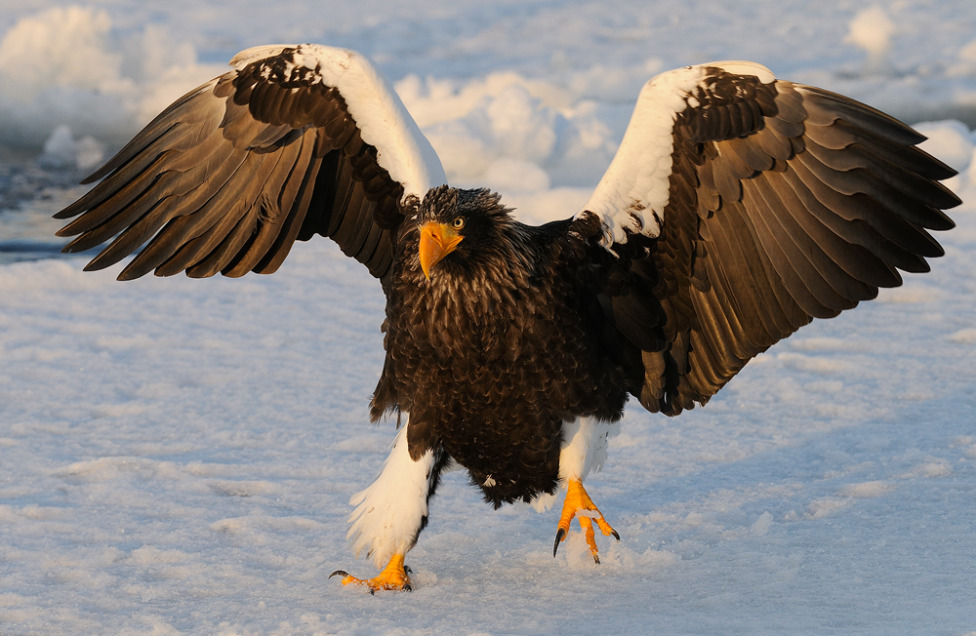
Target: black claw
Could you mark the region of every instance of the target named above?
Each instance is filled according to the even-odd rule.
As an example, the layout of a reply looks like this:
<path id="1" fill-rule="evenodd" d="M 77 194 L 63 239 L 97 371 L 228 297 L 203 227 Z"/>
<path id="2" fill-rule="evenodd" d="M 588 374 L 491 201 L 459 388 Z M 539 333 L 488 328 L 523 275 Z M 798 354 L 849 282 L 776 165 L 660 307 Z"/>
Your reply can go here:
<path id="1" fill-rule="evenodd" d="M 565 530 L 560 527 L 557 531 L 553 548 L 553 557 L 555 557 L 560 543 L 565 535 Z"/>
<path id="2" fill-rule="evenodd" d="M 600 555 L 593 553 L 595 554 L 592 554 L 595 564 L 600 565 L 601 563 L 599 556 Z"/>
<path id="3" fill-rule="evenodd" d="M 412 574 L 412 570 L 409 566 L 405 565 L 403 567 L 405 573 L 409 575 L 410 574 Z"/>
<path id="4" fill-rule="evenodd" d="M 338 575 L 343 577 L 348 576 L 347 572 L 343 570 L 337 570 L 330 574 L 329 576 L 330 580 L 333 577 Z"/>
<path id="5" fill-rule="evenodd" d="M 619 533 L 615 530 L 612 530 L 612 534 L 617 541 L 620 541 L 620 537 Z"/>

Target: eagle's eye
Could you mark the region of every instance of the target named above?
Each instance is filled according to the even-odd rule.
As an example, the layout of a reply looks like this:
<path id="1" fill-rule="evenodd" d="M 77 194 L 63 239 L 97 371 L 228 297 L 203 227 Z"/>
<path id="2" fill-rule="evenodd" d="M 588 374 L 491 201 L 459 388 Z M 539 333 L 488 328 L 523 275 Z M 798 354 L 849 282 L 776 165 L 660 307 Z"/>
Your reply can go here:
<path id="1" fill-rule="evenodd" d="M 455 230 L 459 230 L 463 228 L 465 224 L 465 219 L 461 216 L 453 218 L 452 225 Z"/>

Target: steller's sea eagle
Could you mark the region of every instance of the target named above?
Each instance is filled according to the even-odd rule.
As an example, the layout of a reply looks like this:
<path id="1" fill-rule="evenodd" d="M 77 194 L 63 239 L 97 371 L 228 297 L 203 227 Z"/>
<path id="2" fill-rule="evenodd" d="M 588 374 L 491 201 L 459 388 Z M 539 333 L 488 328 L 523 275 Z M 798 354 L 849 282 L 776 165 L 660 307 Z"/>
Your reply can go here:
<path id="1" fill-rule="evenodd" d="M 352 51 L 306 44 L 251 48 L 234 57 L 229 71 L 178 99 L 90 178 L 95 188 L 55 216 L 73 219 L 58 235 L 75 237 L 64 251 L 82 251 L 112 240 L 85 268 L 100 270 L 139 250 L 118 279 L 185 272 L 192 277 L 275 272 L 296 240 L 327 235 L 379 279 L 386 296 L 385 363 L 371 403 L 371 419 L 395 411 L 401 423 L 391 453 L 375 482 L 353 498 L 350 534 L 354 549 L 372 556 L 381 573 L 366 580 L 339 571 L 344 583 L 379 589 L 410 589 L 404 558 L 427 523 L 428 503 L 445 468 L 460 464 L 494 507 L 519 500 L 532 501 L 567 486 L 553 553 L 577 517 L 595 560 L 599 560 L 594 528 L 619 539 L 581 485 L 589 470 L 603 461 L 609 424 L 619 419 L 626 400 L 633 395 L 648 411 L 674 415 L 708 400 L 753 357 L 815 318 L 828 318 L 902 282 L 898 270 L 922 273 L 943 250 L 926 230 L 947 230 L 954 224 L 942 211 L 960 203 L 940 182 L 955 172 L 916 147 L 923 136 L 873 108 L 825 90 L 776 79 L 767 68 L 751 62 L 721 62 L 685 67 L 660 74 L 644 86 L 618 152 L 587 203 L 570 217 L 537 227 L 519 223 L 492 190 L 451 188 L 437 156 L 393 91 L 364 57 Z"/>

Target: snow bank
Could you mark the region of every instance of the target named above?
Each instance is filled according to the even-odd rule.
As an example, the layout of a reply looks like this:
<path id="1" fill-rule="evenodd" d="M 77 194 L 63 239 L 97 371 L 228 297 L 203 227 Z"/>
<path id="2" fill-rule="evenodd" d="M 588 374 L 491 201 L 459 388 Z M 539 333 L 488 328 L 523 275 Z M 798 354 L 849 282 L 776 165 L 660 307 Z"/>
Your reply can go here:
<path id="1" fill-rule="evenodd" d="M 897 33 L 897 28 L 883 8 L 878 5 L 861 10 L 849 23 L 849 31 L 845 41 L 853 44 L 864 50 L 868 56 L 865 65 L 865 72 L 869 74 L 890 73 L 892 66 L 889 57 L 892 47 L 891 39 Z"/>
<path id="2" fill-rule="evenodd" d="M 56 130 L 77 131 L 116 146 L 124 142 L 135 130 L 183 92 L 220 71 L 214 67 L 197 64 L 194 48 L 170 37 L 163 29 L 147 24 L 142 32 L 124 37 L 113 30 L 113 22 L 108 12 L 90 7 L 66 6 L 52 8 L 22 18 L 0 37 L 0 115 L 4 145 L 39 147 Z"/>
<path id="3" fill-rule="evenodd" d="M 785 2 L 739 9 L 737 19 L 775 26 L 764 38 L 742 38 L 736 28 L 721 28 L 733 18 L 720 3 L 670 8 L 668 16 L 639 16 L 622 0 L 596 6 L 535 8 L 505 1 L 490 11 L 474 11 L 479 3 L 464 0 L 424 18 L 424 11 L 393 10 L 376 0 L 356 11 L 334 6 L 329 19 L 312 12 L 303 29 L 284 29 L 277 23 L 291 13 L 286 2 L 279 11 L 256 5 L 247 21 L 235 5 L 200 6 L 187 0 L 177 0 L 153 11 L 151 20 L 140 19 L 141 4 L 128 0 L 107 9 L 53 3 L 47 10 L 6 9 L 11 26 L 0 34 L 0 145 L 40 149 L 55 131 L 85 146 L 75 151 L 61 149 L 59 161 L 72 154 L 91 160 L 89 136 L 111 152 L 174 98 L 225 69 L 226 60 L 240 48 L 276 41 L 312 41 L 354 47 L 377 61 L 443 157 L 454 181 L 464 185 L 496 178 L 501 189 L 515 193 L 596 182 L 615 149 L 642 83 L 664 69 L 712 59 L 753 59 L 771 66 L 778 75 L 846 92 L 913 122 L 935 117 L 956 118 L 976 125 L 976 68 L 971 63 L 974 40 L 961 29 L 940 31 L 938 44 L 930 36 L 933 21 L 948 15 L 963 25 L 972 16 L 943 5 L 925 10 L 910 3 L 832 15 L 806 15 L 803 2 Z M 707 48 L 688 35 L 690 28 L 710 33 Z M 228 24 L 235 34 L 214 36 L 213 20 Z M 372 7 L 381 15 L 365 22 L 362 13 Z M 806 35 L 804 47 L 793 47 L 793 38 Z M 300 4 L 294 12 L 310 13 Z"/>

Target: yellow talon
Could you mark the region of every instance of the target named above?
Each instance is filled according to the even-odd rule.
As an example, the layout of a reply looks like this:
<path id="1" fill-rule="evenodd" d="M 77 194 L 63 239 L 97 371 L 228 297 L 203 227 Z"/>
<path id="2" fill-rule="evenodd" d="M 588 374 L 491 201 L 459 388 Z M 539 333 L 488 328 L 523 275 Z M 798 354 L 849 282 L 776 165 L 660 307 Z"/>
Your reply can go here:
<path id="1" fill-rule="evenodd" d="M 408 570 L 404 565 L 404 554 L 394 554 L 385 568 L 375 577 L 371 579 L 359 579 L 342 570 L 338 570 L 332 573 L 329 578 L 339 575 L 345 577 L 341 580 L 342 585 L 356 584 L 367 586 L 371 594 L 379 590 L 408 591 L 412 590 Z"/>
<path id="2" fill-rule="evenodd" d="M 577 516 L 594 561 L 600 563 L 593 525 L 594 520 L 605 536 L 613 536 L 619 541 L 621 536 L 608 524 L 583 487 L 581 480 L 572 479 L 567 482 L 567 492 L 559 522 L 553 549 L 553 556 L 556 555 L 560 542 L 564 541 L 568 535 L 571 522 Z"/>

